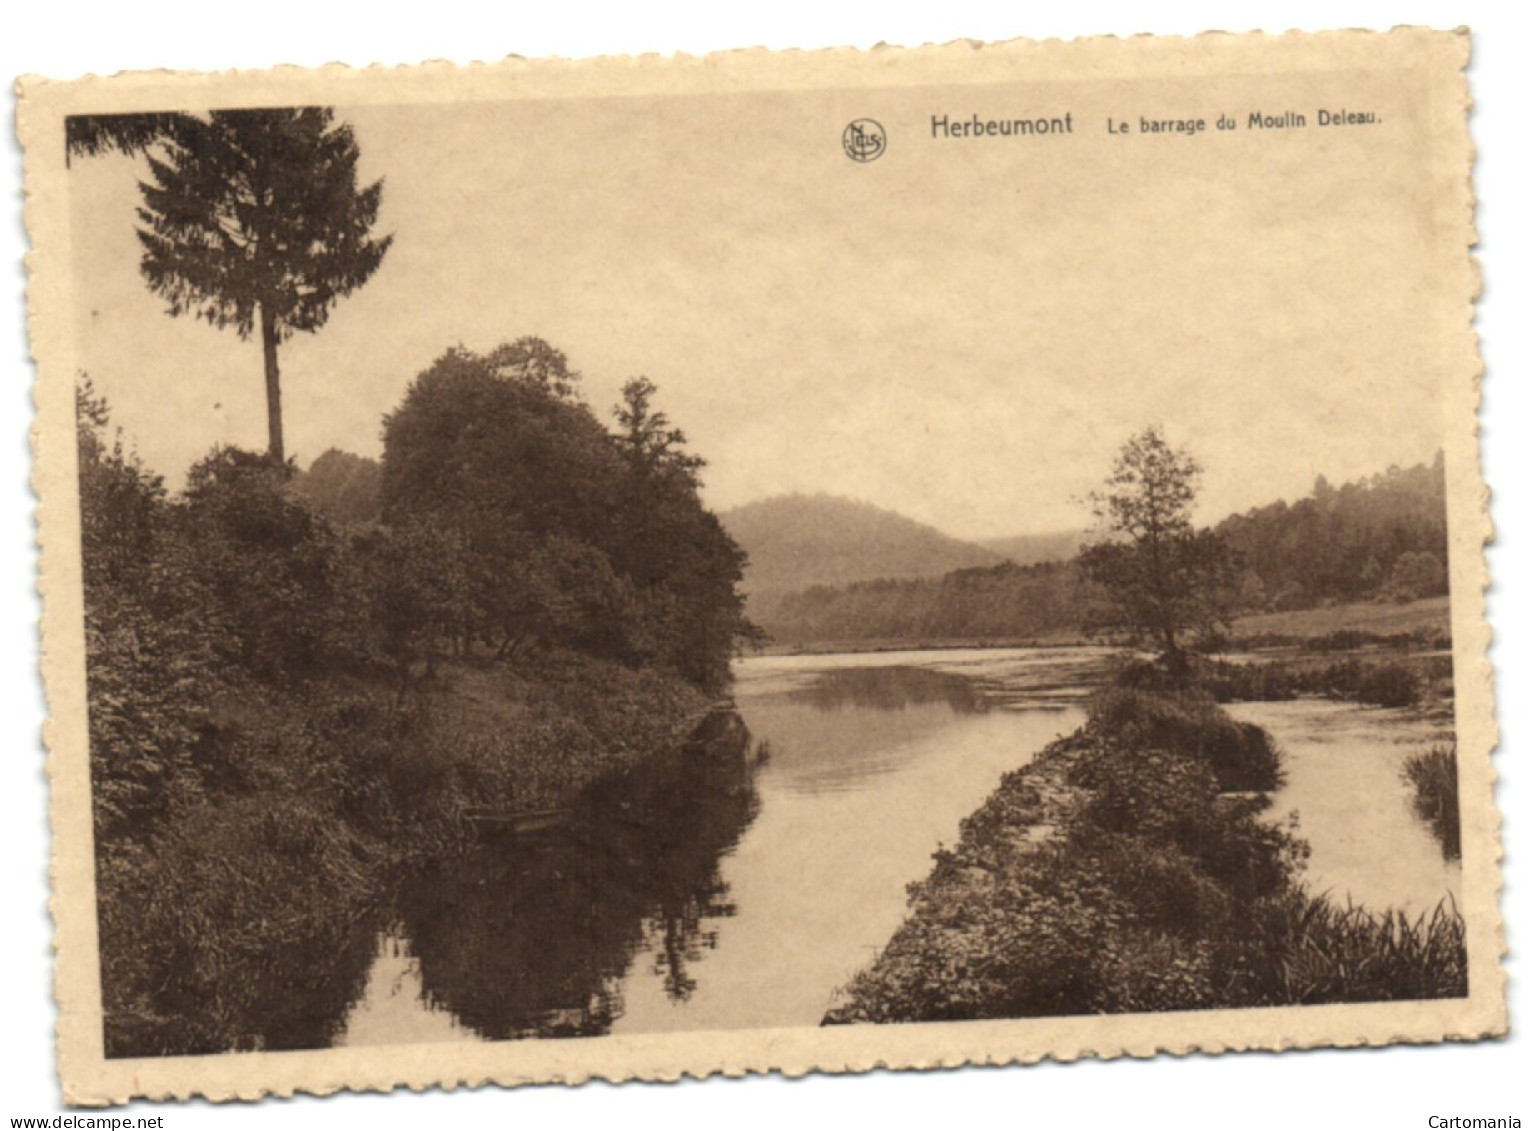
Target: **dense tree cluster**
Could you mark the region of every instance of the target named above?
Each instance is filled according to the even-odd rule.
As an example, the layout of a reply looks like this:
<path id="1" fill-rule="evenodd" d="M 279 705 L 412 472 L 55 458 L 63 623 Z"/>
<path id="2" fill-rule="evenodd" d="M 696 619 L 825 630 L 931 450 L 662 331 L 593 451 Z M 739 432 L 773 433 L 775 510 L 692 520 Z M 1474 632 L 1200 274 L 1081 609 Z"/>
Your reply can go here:
<path id="1" fill-rule="evenodd" d="M 451 350 L 417 378 L 384 426 L 382 516 L 387 530 L 413 529 L 428 541 L 453 548 L 458 565 L 448 586 L 438 570 L 417 570 L 421 594 L 407 597 L 459 652 L 482 645 L 504 658 L 556 643 L 606 658 L 672 669 L 700 686 L 721 686 L 736 638 L 748 631 L 737 592 L 744 557 L 697 495 L 697 473 L 703 462 L 683 449 L 685 438 L 653 404 L 655 386 L 643 377 L 628 383 L 611 434 L 575 393 L 578 378 L 562 355 L 536 339 L 522 339 L 483 354 Z"/>
<path id="2" fill-rule="evenodd" d="M 385 466 L 333 453 L 308 477 L 259 453 L 218 447 L 192 467 L 174 495 L 111 434 L 107 403 L 84 380 L 77 394 L 89 729 L 109 1049 L 136 1054 L 324 1041 L 309 1022 L 283 1016 L 260 971 L 329 968 L 356 916 L 378 898 L 380 860 L 425 849 L 461 804 L 558 804 L 629 755 L 662 747 L 671 728 L 725 682 L 737 635 L 748 630 L 736 589 L 743 557 L 697 497 L 698 459 L 684 450 L 684 436 L 654 408 L 651 382 L 631 382 L 611 433 L 575 396 L 574 375 L 556 350 L 528 339 L 481 356 L 453 350 L 420 377 L 387 423 Z M 458 679 L 486 679 L 492 709 L 454 691 Z M 423 680 L 449 653 L 463 657 L 446 681 Z M 311 887 L 329 894 L 294 906 L 292 892 Z"/>
<path id="3" fill-rule="evenodd" d="M 1246 572 L 1242 604 L 1277 611 L 1309 607 L 1328 601 L 1349 601 L 1375 598 L 1407 600 L 1444 594 L 1447 590 L 1447 519 L 1444 462 L 1440 452 L 1433 462 L 1405 469 L 1395 468 L 1336 488 L 1320 475 L 1310 496 L 1293 503 L 1280 501 L 1227 518 L 1215 528 L 1240 555 Z"/>
<path id="4" fill-rule="evenodd" d="M 332 448 L 317 458 L 307 470 L 293 478 L 292 490 L 308 507 L 338 526 L 355 527 L 376 523 L 380 517 L 381 468 L 376 461 Z"/>
<path id="5" fill-rule="evenodd" d="M 1080 602 L 1078 572 L 1071 563 L 1053 562 L 1024 566 L 1007 563 L 991 567 L 955 570 L 939 578 L 882 579 L 838 587 L 818 586 L 787 594 L 765 593 L 752 595 L 748 612 L 774 640 L 784 643 L 881 640 L 926 641 L 1003 638 L 1026 639 L 1078 627 Z"/>
<path id="6" fill-rule="evenodd" d="M 1280 501 L 1229 518 L 1173 547 L 1200 563 L 1205 591 L 1183 593 L 1192 622 L 1210 626 L 1219 616 L 1302 609 L 1339 601 L 1407 601 L 1447 592 L 1445 480 L 1440 456 L 1431 464 L 1386 472 L 1336 488 L 1320 478 L 1312 495 L 1292 503 Z M 1135 560 L 1122 550 L 1085 548 L 1083 560 L 955 570 L 939 578 L 893 578 L 836 586 L 816 586 L 789 593 L 761 592 L 751 596 L 750 616 L 782 643 L 894 640 L 1025 639 L 1113 619 L 1098 587 L 1086 583 L 1079 567 L 1089 560 L 1122 567 L 1131 582 Z"/>

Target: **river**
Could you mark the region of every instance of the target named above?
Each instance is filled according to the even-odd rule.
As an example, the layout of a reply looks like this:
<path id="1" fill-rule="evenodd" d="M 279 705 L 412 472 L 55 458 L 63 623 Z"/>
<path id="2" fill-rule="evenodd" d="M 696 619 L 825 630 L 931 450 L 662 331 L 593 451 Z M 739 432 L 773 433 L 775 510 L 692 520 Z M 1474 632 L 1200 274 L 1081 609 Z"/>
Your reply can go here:
<path id="1" fill-rule="evenodd" d="M 818 1025 L 834 992 L 887 941 L 905 914 L 907 885 L 928 873 L 932 851 L 956 840 L 961 820 L 980 805 L 1004 775 L 1083 722 L 1082 700 L 1103 676 L 1111 655 L 1103 648 L 944 651 L 751 658 L 737 663 L 735 695 L 739 718 L 703 745 L 612 782 L 582 798 L 568 826 L 528 843 L 488 845 L 411 885 L 401 898 L 397 921 L 381 934 L 364 989 L 341 1023 L 335 1043 L 349 1045 Z M 1274 798 L 1274 818 L 1298 810 L 1301 834 L 1312 841 L 1311 884 L 1369 906 L 1424 910 L 1457 889 L 1457 875 L 1412 812 L 1398 769 L 1405 755 L 1442 737 L 1407 714 L 1302 701 L 1236 705 L 1234 714 L 1267 727 L 1288 754 L 1288 782 Z"/>
<path id="2" fill-rule="evenodd" d="M 1275 738 L 1283 754 L 1286 783 L 1272 797 L 1272 817 L 1279 819 L 1296 812 L 1299 833 L 1312 847 L 1305 874 L 1305 886 L 1341 905 L 1349 901 L 1376 910 L 1391 908 L 1417 916 L 1432 911 L 1445 896 L 1456 900 L 1460 892 L 1461 862 L 1447 859 L 1427 824 L 1412 810 L 1412 795 L 1401 776 L 1406 758 L 1452 740 L 1447 724 L 1412 712 L 1301 698 L 1293 702 L 1231 704 L 1226 708 L 1235 718 L 1262 726 Z"/>

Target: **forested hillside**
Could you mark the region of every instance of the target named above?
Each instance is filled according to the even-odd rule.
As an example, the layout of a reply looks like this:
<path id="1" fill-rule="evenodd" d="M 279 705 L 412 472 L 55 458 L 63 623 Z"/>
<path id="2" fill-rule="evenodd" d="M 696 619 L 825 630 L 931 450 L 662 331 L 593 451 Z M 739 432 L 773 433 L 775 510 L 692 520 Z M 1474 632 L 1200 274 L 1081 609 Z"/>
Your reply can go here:
<path id="1" fill-rule="evenodd" d="M 1280 501 L 1227 518 L 1215 528 L 1241 558 L 1247 579 L 1242 606 L 1270 612 L 1311 607 L 1326 601 L 1352 601 L 1379 597 L 1404 600 L 1439 595 L 1447 591 L 1446 509 L 1444 463 L 1440 453 L 1431 464 L 1404 469 L 1396 468 L 1335 488 L 1321 475 L 1309 496 L 1294 503 Z"/>
<path id="2" fill-rule="evenodd" d="M 1311 495 L 1292 503 L 1280 501 L 1226 518 L 1213 531 L 1227 543 L 1238 582 L 1227 603 L 1234 613 L 1289 611 L 1344 601 L 1406 601 L 1443 594 L 1447 589 L 1445 484 L 1441 457 L 1431 464 L 1390 470 L 1335 488 L 1320 476 Z M 755 593 L 750 600 L 751 617 L 778 643 L 1034 638 L 1052 632 L 1077 630 L 1086 620 L 1092 593 L 1072 561 L 953 570 L 940 577 L 888 577 L 835 586 L 819 585 L 787 593 Z"/>
<path id="3" fill-rule="evenodd" d="M 1000 564 L 1004 555 L 948 536 L 932 527 L 876 506 L 826 494 L 781 496 L 756 502 L 723 513 L 719 518 L 749 559 L 744 586 L 751 595 L 787 592 L 815 586 L 836 586 L 883 578 L 939 577 L 952 570 Z"/>
<path id="4" fill-rule="evenodd" d="M 978 544 L 1019 565 L 1064 561 L 1073 558 L 1083 543 L 1090 539 L 1089 531 L 1081 530 L 1032 535 L 1022 535 L 978 540 Z"/>

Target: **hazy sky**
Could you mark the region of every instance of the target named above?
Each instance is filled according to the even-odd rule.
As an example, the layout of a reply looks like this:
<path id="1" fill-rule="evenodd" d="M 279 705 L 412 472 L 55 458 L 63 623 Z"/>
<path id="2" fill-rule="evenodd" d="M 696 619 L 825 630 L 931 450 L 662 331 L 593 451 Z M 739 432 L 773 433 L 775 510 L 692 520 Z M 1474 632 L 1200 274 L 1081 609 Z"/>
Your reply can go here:
<path id="1" fill-rule="evenodd" d="M 1312 98 L 1292 106 L 1262 102 L 1262 81 L 1066 85 L 493 103 L 470 107 L 337 107 L 357 133 L 366 178 L 387 177 L 379 229 L 397 237 L 379 272 L 314 335 L 298 335 L 280 350 L 288 448 L 304 465 L 330 446 L 378 456 L 381 420 L 418 372 L 454 343 L 478 349 L 531 333 L 568 352 L 590 403 L 605 415 L 625 378 L 643 373 L 660 385 L 660 402 L 707 460 L 706 498 L 720 509 L 779 493 L 829 491 L 885 506 L 967 538 L 1077 528 L 1088 518 L 1077 500 L 1099 482 L 1123 438 L 1155 421 L 1206 464 L 1203 518 L 1306 492 L 1318 472 L 1338 481 L 1430 457 L 1441 443 L 1444 317 L 1430 289 L 1464 254 L 1434 242 L 1440 189 L 1420 171 L 1410 125 L 1418 108 L 1363 75 L 1314 75 Z M 260 343 L 168 314 L 139 278 L 133 214 L 141 163 L 115 155 L 77 161 L 70 174 L 80 358 L 146 462 L 178 484 L 185 467 L 217 441 L 265 447 Z M 1107 136 L 1105 119 L 1239 113 L 1329 105 L 1379 110 L 1380 126 L 1173 137 Z M 931 139 L 930 116 L 1051 116 L 1068 111 L 1074 134 L 1033 139 Z M 845 123 L 866 116 L 887 127 L 889 152 L 869 165 L 848 161 L 838 142 Z"/>

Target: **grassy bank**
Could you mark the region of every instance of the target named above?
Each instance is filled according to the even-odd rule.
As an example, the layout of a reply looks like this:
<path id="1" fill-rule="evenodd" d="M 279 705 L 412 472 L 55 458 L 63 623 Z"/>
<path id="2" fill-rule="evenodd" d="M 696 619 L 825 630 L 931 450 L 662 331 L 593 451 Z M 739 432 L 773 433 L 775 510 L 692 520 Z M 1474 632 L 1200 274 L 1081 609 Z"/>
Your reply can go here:
<path id="1" fill-rule="evenodd" d="M 1450 645 L 1450 609 L 1445 596 L 1406 602 L 1355 602 L 1287 612 L 1250 614 L 1235 617 L 1229 628 L 1228 646 L 1235 649 L 1291 647 L 1315 651 L 1338 651 L 1367 645 L 1417 649 L 1445 648 Z M 838 636 L 831 634 L 784 634 L 765 644 L 761 650 L 768 655 L 851 653 L 960 648 L 980 649 L 1090 645 L 1125 641 L 1082 631 L 1072 621 L 1067 625 L 1029 633 L 994 633 Z"/>
<path id="2" fill-rule="evenodd" d="M 1323 654 L 1241 662 L 1201 661 L 1197 672 L 1203 685 L 1221 702 L 1244 701 L 1286 701 L 1307 695 L 1363 705 L 1394 708 L 1441 703 L 1453 699 L 1453 672 L 1451 656 L 1439 654 L 1414 655 L 1401 651 L 1385 651 L 1332 658 Z"/>
<path id="3" fill-rule="evenodd" d="M 709 699 L 693 686 L 674 676 L 571 656 L 550 663 L 534 680 L 491 665 L 454 664 L 401 705 L 388 681 L 327 680 L 286 696 L 252 686 L 227 692 L 205 727 L 196 758 L 207 767 L 194 794 L 145 838 L 118 838 L 97 858 L 107 1052 L 113 1056 L 188 1054 L 233 1049 L 311 1047 L 327 1043 L 362 984 L 373 954 L 373 924 L 386 916 L 394 876 L 453 851 L 462 836 L 457 815 L 467 805 L 526 810 L 565 805 L 593 786 L 674 745 Z"/>
<path id="4" fill-rule="evenodd" d="M 1445 997 L 1467 993 L 1462 920 L 1450 906 L 1418 920 L 1334 906 L 1298 886 L 1307 848 L 1293 833 L 1262 818 L 1266 797 L 1280 774 L 1279 761 L 1263 731 L 1234 724 L 1203 691 L 1116 686 L 1096 695 L 1087 725 L 1007 776 L 985 805 L 963 823 L 957 846 L 939 853 L 931 874 L 911 887 L 909 916 L 877 959 L 843 988 L 827 1023 L 947 1020 Z"/>

